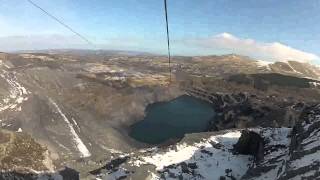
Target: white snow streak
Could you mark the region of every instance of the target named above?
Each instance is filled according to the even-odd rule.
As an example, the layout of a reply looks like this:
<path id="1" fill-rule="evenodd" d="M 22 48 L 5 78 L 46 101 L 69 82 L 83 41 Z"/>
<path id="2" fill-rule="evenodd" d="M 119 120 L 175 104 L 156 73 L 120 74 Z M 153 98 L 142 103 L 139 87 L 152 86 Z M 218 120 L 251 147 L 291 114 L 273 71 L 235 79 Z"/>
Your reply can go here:
<path id="1" fill-rule="evenodd" d="M 66 116 L 61 110 L 57 104 L 50 98 L 49 99 L 49 100 L 55 107 L 59 113 L 62 117 L 63 119 L 67 124 L 73 137 L 74 142 L 75 142 L 78 149 L 82 155 L 81 157 L 87 157 L 91 156 L 91 154 L 87 148 L 78 135 L 74 129 L 72 125 Z"/>
<path id="2" fill-rule="evenodd" d="M 293 71 L 294 72 L 299 74 L 303 74 L 302 73 L 297 71 L 291 66 L 290 62 L 286 62 L 288 65 Z"/>

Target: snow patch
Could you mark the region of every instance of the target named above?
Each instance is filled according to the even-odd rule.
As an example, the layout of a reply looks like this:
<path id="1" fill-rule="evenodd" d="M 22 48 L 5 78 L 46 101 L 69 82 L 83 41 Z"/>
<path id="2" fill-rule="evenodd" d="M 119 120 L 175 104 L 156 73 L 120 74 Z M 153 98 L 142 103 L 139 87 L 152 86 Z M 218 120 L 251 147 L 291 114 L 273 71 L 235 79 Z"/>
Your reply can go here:
<path id="1" fill-rule="evenodd" d="M 320 83 L 318 82 L 309 82 L 310 85 L 314 87 L 316 87 L 320 86 Z"/>
<path id="2" fill-rule="evenodd" d="M 291 163 L 291 168 L 292 166 L 295 170 L 296 169 L 307 166 L 312 164 L 312 162 L 319 161 L 319 155 L 320 151 L 317 151 L 317 152 L 303 156 L 302 158 L 296 160 Z"/>
<path id="3" fill-rule="evenodd" d="M 265 67 L 269 70 L 271 70 L 270 65 L 274 63 L 272 62 L 260 60 L 257 60 L 256 63 L 258 66 L 259 67 Z"/>
<path id="4" fill-rule="evenodd" d="M 21 105 L 23 102 L 28 100 L 28 94 L 30 94 L 25 87 L 24 87 L 19 83 L 17 78 L 15 74 L 15 72 L 8 72 L 4 70 L 2 70 L 1 74 L 0 72 L 0 77 L 4 79 L 7 83 L 9 86 L 9 95 L 1 100 L 0 101 L 0 112 L 3 111 L 7 110 L 16 111 L 21 111 Z"/>

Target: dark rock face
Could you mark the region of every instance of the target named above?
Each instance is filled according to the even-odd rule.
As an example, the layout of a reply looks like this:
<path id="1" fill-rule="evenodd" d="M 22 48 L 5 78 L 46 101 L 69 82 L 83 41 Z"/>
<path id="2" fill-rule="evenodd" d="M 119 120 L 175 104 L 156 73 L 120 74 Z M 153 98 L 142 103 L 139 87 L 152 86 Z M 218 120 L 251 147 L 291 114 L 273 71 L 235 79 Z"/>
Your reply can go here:
<path id="1" fill-rule="evenodd" d="M 253 94 L 245 93 L 211 93 L 207 91 L 200 89 L 194 88 L 186 91 L 191 95 L 203 99 L 211 103 L 213 107 L 217 114 L 208 125 L 208 131 L 217 131 L 227 129 L 235 128 L 262 127 L 290 127 L 294 126 L 299 116 L 306 105 L 305 103 L 298 103 L 292 100 L 284 100 L 279 97 L 275 96 L 258 96 Z"/>
<path id="2" fill-rule="evenodd" d="M 96 175 L 100 174 L 102 170 L 112 171 L 116 169 L 122 164 L 126 162 L 129 158 L 130 157 L 126 156 L 124 157 L 120 157 L 112 160 L 104 166 L 98 169 L 91 171 L 90 174 L 95 175 Z"/>
<path id="3" fill-rule="evenodd" d="M 258 161 L 262 160 L 264 155 L 264 141 L 262 137 L 257 133 L 252 131 L 244 130 L 243 129 L 241 136 L 238 141 L 237 144 L 234 145 L 234 149 L 236 153 L 248 155 L 253 155 L 256 159 Z"/>
<path id="4" fill-rule="evenodd" d="M 0 173 L 0 180 L 33 180 L 37 179 L 37 176 L 34 174 L 25 174 L 17 172 L 2 172 L 4 173 Z"/>
<path id="5" fill-rule="evenodd" d="M 76 170 L 66 167 L 66 168 L 60 171 L 59 170 L 59 174 L 63 177 L 63 180 L 76 180 L 80 178 L 79 176 L 79 172 L 76 171 Z"/>
<path id="6" fill-rule="evenodd" d="M 79 173 L 73 169 L 66 167 L 65 168 L 55 173 L 45 173 L 41 174 L 29 173 L 25 173 L 14 171 L 8 172 L 10 171 L 4 172 L 0 172 L 0 180 L 36 180 L 40 179 L 45 180 L 80 180 Z"/>

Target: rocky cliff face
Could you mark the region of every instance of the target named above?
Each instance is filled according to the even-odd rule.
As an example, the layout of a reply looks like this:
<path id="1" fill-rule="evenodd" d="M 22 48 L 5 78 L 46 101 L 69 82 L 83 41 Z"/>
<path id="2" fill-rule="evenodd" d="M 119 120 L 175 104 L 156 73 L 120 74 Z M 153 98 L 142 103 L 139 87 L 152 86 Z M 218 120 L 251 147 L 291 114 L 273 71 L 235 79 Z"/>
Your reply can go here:
<path id="1" fill-rule="evenodd" d="M 206 100 L 211 103 L 217 114 L 213 119 L 208 127 L 208 131 L 216 131 L 225 129 L 236 128 L 255 127 L 259 126 L 264 127 L 292 127 L 297 122 L 300 115 L 306 104 L 298 102 L 294 100 L 288 100 L 284 102 L 283 100 L 279 98 L 266 95 L 264 96 L 251 95 L 248 93 L 212 93 L 198 88 L 194 88 L 187 91 L 190 95 Z"/>

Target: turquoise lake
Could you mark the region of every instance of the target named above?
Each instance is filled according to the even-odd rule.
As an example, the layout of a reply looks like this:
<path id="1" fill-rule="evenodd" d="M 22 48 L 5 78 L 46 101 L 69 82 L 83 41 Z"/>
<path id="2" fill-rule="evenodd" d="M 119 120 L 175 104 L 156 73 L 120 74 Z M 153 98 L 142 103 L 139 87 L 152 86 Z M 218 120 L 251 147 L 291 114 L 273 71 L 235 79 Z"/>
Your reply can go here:
<path id="1" fill-rule="evenodd" d="M 162 102 L 156 103 L 149 105 L 146 109 L 146 115 L 144 119 L 132 125 L 131 129 L 130 136 L 138 141 L 150 144 L 158 144 L 163 142 L 171 138 L 180 138 L 184 136 L 184 134 L 189 133 L 201 132 L 205 131 L 210 120 L 214 117 L 215 113 L 214 110 L 210 104 L 204 101 L 185 95 L 179 97 L 168 102 Z"/>

